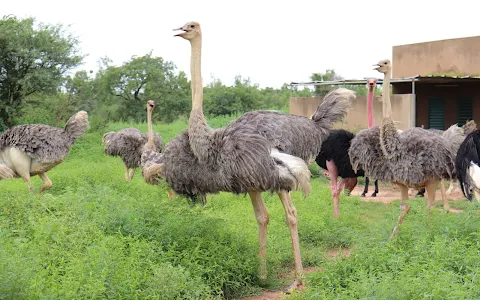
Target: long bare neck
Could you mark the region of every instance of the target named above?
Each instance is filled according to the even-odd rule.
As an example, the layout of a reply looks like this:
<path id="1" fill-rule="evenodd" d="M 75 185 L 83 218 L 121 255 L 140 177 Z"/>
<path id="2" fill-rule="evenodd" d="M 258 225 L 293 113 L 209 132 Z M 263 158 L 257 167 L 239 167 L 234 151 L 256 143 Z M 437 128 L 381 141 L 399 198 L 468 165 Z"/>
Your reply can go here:
<path id="1" fill-rule="evenodd" d="M 374 88 L 376 87 L 370 86 L 368 87 L 367 104 L 367 109 L 368 123 L 368 127 L 370 128 L 374 126 L 373 113 L 373 102 Z"/>
<path id="2" fill-rule="evenodd" d="M 152 120 L 152 110 L 154 109 L 148 109 L 147 112 L 147 116 L 148 134 L 148 140 L 144 147 L 144 149 L 152 150 L 156 150 L 156 148 L 154 142 L 154 138 Z"/>
<path id="3" fill-rule="evenodd" d="M 382 125 L 380 128 L 380 144 L 382 151 L 387 159 L 392 159 L 399 155 L 397 149 L 400 143 L 399 134 L 394 123 L 392 119 L 392 114 L 390 98 L 390 84 L 391 70 L 389 70 L 384 74 L 383 89 L 383 116 Z"/>
<path id="4" fill-rule="evenodd" d="M 201 71 L 201 55 L 202 41 L 201 36 L 191 41 L 191 61 L 190 65 L 191 71 L 191 78 L 192 100 L 192 110 L 203 110 L 203 89 Z"/>
<path id="5" fill-rule="evenodd" d="M 383 87 L 383 114 L 385 118 L 390 118 L 392 117 L 392 113 L 390 97 L 390 83 L 391 71 L 390 69 L 384 74 Z"/>
<path id="6" fill-rule="evenodd" d="M 188 128 L 190 146 L 193 153 L 200 162 L 205 162 L 209 156 L 209 148 L 211 145 L 209 137 L 211 136 L 211 132 L 208 126 L 207 121 L 203 113 L 203 89 L 201 71 L 201 49 L 202 43 L 201 36 L 189 41 L 191 44 L 191 77 L 192 99 L 192 109 L 189 120 L 189 130 Z"/>

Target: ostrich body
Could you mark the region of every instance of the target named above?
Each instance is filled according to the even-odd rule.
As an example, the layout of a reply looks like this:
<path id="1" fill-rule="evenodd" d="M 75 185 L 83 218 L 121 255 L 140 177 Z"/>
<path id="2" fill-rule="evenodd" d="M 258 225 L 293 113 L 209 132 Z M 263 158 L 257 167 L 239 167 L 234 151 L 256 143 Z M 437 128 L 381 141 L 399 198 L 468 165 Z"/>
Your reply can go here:
<path id="1" fill-rule="evenodd" d="M 447 142 L 451 144 L 456 153 L 467 135 L 476 130 L 476 124 L 474 120 L 470 120 L 460 127 L 456 124 L 452 125 L 445 131 L 440 130 L 436 129 L 427 129 L 430 131 L 440 135 L 444 137 Z M 446 195 L 450 195 L 453 191 L 454 185 L 455 180 L 451 179 L 448 190 L 446 191 Z M 425 192 L 425 188 L 421 188 L 418 192 L 416 196 L 423 197 Z M 443 182 L 440 184 L 442 185 L 445 183 Z"/>
<path id="2" fill-rule="evenodd" d="M 255 133 L 255 128 L 246 124 L 216 129 L 209 128 L 203 113 L 203 91 L 201 75 L 201 34 L 200 25 L 195 22 L 191 22 L 178 29 L 184 31 L 176 35 L 190 41 L 192 49 L 191 62 L 192 108 L 189 120 L 189 129 L 166 144 L 164 153 L 159 158 L 160 163 L 145 163 L 144 173 L 149 174 L 157 172 L 158 176 L 163 177 L 176 193 L 188 196 L 226 191 L 239 194 L 248 193 L 251 199 L 259 229 L 259 236 L 260 278 L 266 278 L 266 247 L 267 227 L 269 219 L 267 209 L 261 195 L 264 190 L 278 193 L 286 212 L 288 225 L 290 230 L 296 273 L 296 279 L 290 288 L 296 288 L 300 283 L 300 277 L 303 271 L 300 253 L 296 211 L 289 194 L 290 190 L 301 189 L 305 195 L 309 195 L 310 187 L 309 181 L 310 173 L 306 164 L 301 158 L 279 152 L 263 135 Z"/>
<path id="3" fill-rule="evenodd" d="M 313 114 L 311 118 L 269 111 L 254 111 L 246 113 L 231 122 L 227 127 L 229 128 L 244 127 L 249 130 L 254 134 L 259 134 L 263 136 L 270 142 L 270 146 L 276 149 L 280 152 L 301 158 L 309 165 L 320 151 L 323 143 L 327 138 L 329 134 L 329 130 L 335 122 L 339 121 L 346 115 L 351 103 L 351 99 L 355 98 L 354 92 L 343 88 L 339 88 L 328 93 L 322 102 Z"/>
<path id="4" fill-rule="evenodd" d="M 41 124 L 28 124 L 15 126 L 7 130 L 0 135 L 0 179 L 13 178 L 21 177 L 27 184 L 29 189 L 33 191 L 33 186 L 31 182 L 31 176 L 39 175 L 44 183 L 40 191 L 42 192 L 52 187 L 52 182 L 45 173 L 65 160 L 72 145 L 79 136 L 83 135 L 88 126 L 88 114 L 84 111 L 80 111 L 70 118 L 67 122 L 64 128 L 60 128 Z"/>
<path id="5" fill-rule="evenodd" d="M 349 153 L 354 171 L 361 167 L 367 176 L 386 182 L 391 182 L 400 186 L 402 203 L 401 208 L 404 213 L 399 217 L 399 223 L 403 222 L 404 215 L 408 213 L 409 207 L 405 202 L 408 198 L 408 187 L 419 189 L 425 186 L 429 197 L 428 208 L 433 206 L 435 199 L 435 190 L 441 179 L 451 179 L 454 175 L 454 162 L 455 152 L 452 146 L 448 144 L 442 136 L 421 128 L 412 128 L 399 133 L 396 128 L 391 117 L 391 109 L 389 85 L 391 73 L 391 65 L 389 59 L 378 62 L 376 71 L 384 73 L 383 90 L 383 118 L 381 127 L 374 127 L 360 131 L 352 141 Z M 443 198 L 445 205 L 446 197 Z"/>
<path id="6" fill-rule="evenodd" d="M 116 132 L 111 132 L 105 133 L 102 139 L 105 154 L 113 156 L 119 156 L 123 161 L 125 169 L 125 179 L 129 182 L 131 181 L 135 173 L 136 168 L 140 167 L 143 148 L 146 143 L 148 138 L 147 134 L 142 134 L 137 128 L 126 128 Z M 163 142 L 161 137 L 156 133 L 154 133 L 154 142 L 156 149 L 156 151 L 161 152 Z"/>
<path id="7" fill-rule="evenodd" d="M 474 194 L 476 199 L 480 202 L 480 166 L 479 168 L 480 160 L 480 130 L 475 130 L 468 135 L 461 144 L 456 155 L 455 164 L 457 172 L 457 177 L 459 181 L 461 189 L 464 195 L 468 200 L 472 200 L 472 193 Z"/>

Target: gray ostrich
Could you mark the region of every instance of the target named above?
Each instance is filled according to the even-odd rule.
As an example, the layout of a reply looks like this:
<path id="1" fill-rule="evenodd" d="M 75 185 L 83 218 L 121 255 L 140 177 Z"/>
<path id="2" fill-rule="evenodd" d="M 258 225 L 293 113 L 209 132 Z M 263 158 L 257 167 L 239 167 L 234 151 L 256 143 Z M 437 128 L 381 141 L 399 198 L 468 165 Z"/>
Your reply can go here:
<path id="1" fill-rule="evenodd" d="M 296 274 L 295 280 L 289 289 L 296 289 L 300 284 L 300 279 L 303 272 L 299 245 L 297 213 L 288 191 L 300 189 L 307 196 L 310 191 L 310 173 L 307 165 L 301 158 L 283 153 L 271 145 L 270 141 L 260 134 L 255 133 L 255 128 L 247 124 L 230 125 L 224 128 L 214 129 L 209 128 L 203 113 L 203 91 L 201 75 L 201 46 L 202 42 L 200 25 L 196 22 L 191 22 L 178 29 L 184 31 L 176 35 L 190 41 L 192 49 L 191 62 L 192 108 L 189 120 L 189 129 L 166 144 L 163 155 L 157 155 L 157 163 L 149 163 L 145 160 L 143 174 L 155 174 L 159 177 L 163 177 L 177 194 L 189 196 L 225 191 L 237 194 L 249 194 L 254 210 L 259 229 L 260 278 L 266 278 L 266 249 L 267 227 L 269 220 L 268 212 L 260 192 L 269 191 L 277 193 L 284 207 L 291 236 Z"/>
<path id="2" fill-rule="evenodd" d="M 34 188 L 31 181 L 31 176 L 39 175 L 44 183 L 40 191 L 42 192 L 52 187 L 52 182 L 45 173 L 65 160 L 72 145 L 79 136 L 83 135 L 89 124 L 87 111 L 80 111 L 73 116 L 69 118 L 64 128 L 60 128 L 41 124 L 28 124 L 15 126 L 7 130 L 0 135 L 0 179 L 13 178 L 21 177 L 32 192 Z"/>
<path id="3" fill-rule="evenodd" d="M 137 128 L 126 128 L 116 132 L 109 132 L 104 134 L 102 139 L 105 154 L 113 156 L 119 156 L 123 161 L 125 169 L 125 178 L 129 183 L 135 174 L 136 168 L 140 167 L 141 159 L 143 148 L 146 143 L 148 138 L 147 134 L 142 134 Z M 153 142 L 157 151 L 161 153 L 163 141 L 161 137 L 157 133 L 153 133 L 154 138 Z M 152 126 L 151 121 L 151 115 L 146 114 L 149 128 Z M 146 107 L 149 107 L 148 103 Z"/>
<path id="4" fill-rule="evenodd" d="M 399 224 L 403 223 L 403 218 L 409 212 L 409 207 L 404 200 L 408 200 L 408 187 L 418 188 L 425 187 L 428 194 L 428 209 L 433 206 L 435 199 L 435 191 L 441 179 L 452 179 L 454 175 L 454 166 L 455 152 L 452 146 L 442 136 L 421 128 L 412 128 L 399 133 L 396 128 L 392 119 L 389 85 L 391 73 L 391 64 L 389 60 L 382 60 L 377 65 L 376 71 L 384 73 L 383 90 L 383 118 L 381 126 L 363 130 L 358 133 L 352 141 L 349 154 L 354 170 L 362 168 L 368 176 L 386 182 L 391 182 L 399 186 L 401 191 L 401 208 L 402 212 L 399 218 Z M 398 230 L 398 226 L 394 229 L 394 235 Z"/>
<path id="5" fill-rule="evenodd" d="M 456 154 L 460 146 L 464 140 L 466 136 L 477 129 L 477 126 L 474 120 L 470 120 L 465 123 L 461 128 L 457 124 L 451 125 L 446 131 L 435 129 L 428 129 L 428 130 L 440 135 L 441 135 L 445 138 L 447 142 L 451 144 Z M 447 190 L 445 194 L 449 195 L 453 192 L 455 180 L 452 179 Z M 416 196 L 423 197 L 425 192 L 425 188 L 421 188 L 418 192 Z M 439 186 L 443 189 L 444 183 L 443 179 Z M 448 210 L 448 201 L 446 208 L 444 203 L 444 208 Z"/>

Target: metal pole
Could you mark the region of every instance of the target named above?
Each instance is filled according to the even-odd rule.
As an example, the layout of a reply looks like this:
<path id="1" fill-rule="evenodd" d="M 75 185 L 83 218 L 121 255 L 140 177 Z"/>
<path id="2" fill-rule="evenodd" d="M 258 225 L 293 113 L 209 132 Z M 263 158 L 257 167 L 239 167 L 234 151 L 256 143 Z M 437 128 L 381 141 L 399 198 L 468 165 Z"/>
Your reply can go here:
<path id="1" fill-rule="evenodd" d="M 411 112 L 412 119 L 411 122 L 411 128 L 416 127 L 416 98 L 415 83 L 415 79 L 412 79 L 412 95 Z"/>

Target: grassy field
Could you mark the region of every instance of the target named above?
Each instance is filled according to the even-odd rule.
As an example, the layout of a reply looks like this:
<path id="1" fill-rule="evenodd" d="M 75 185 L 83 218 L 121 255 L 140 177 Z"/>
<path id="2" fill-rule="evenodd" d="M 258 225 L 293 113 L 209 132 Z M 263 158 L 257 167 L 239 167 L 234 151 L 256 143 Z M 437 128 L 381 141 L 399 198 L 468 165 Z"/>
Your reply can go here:
<path id="1" fill-rule="evenodd" d="M 55 186 L 42 195 L 30 193 L 21 179 L 0 181 L 0 299 L 188 299 L 240 298 L 258 293 L 263 289 L 279 289 L 290 283 L 285 277 L 294 267 L 288 228 L 284 222 L 285 214 L 278 198 L 265 192 L 264 197 L 271 216 L 267 250 L 268 280 L 264 283 L 257 278 L 257 225 L 249 198 L 225 193 L 209 196 L 207 206 L 193 205 L 185 198 L 167 199 L 167 186 L 148 186 L 141 177 L 139 170 L 131 184 L 125 183 L 121 159 L 104 156 L 101 141 L 103 132 L 134 126 L 145 132 L 147 124 L 112 124 L 102 132 L 90 132 L 78 140 L 66 161 L 48 173 Z M 305 200 L 299 192 L 292 193 L 299 218 L 299 232 L 304 267 L 316 267 L 316 271 L 307 274 L 305 289 L 288 297 L 292 299 L 362 299 L 474 298 L 480 296 L 480 222 L 477 205 L 464 201 L 452 202 L 451 206 L 465 210 L 457 214 L 446 214 L 436 208 L 431 215 L 425 214 L 425 200 L 410 200 L 412 208 L 396 240 L 389 240 L 389 236 L 396 222 L 399 204 L 366 203 L 355 197 L 341 197 L 340 218 L 334 220 L 328 182 L 320 176 L 316 166 L 312 166 L 312 195 Z M 187 126 L 185 121 L 179 121 L 169 125 L 157 125 L 153 128 L 168 141 Z M 352 255 L 333 259 L 326 253 L 333 249 L 350 249 Z M 217 118 L 209 123 L 214 127 L 223 126 L 229 118 Z M 41 185 L 40 178 L 33 177 L 37 190 Z"/>

